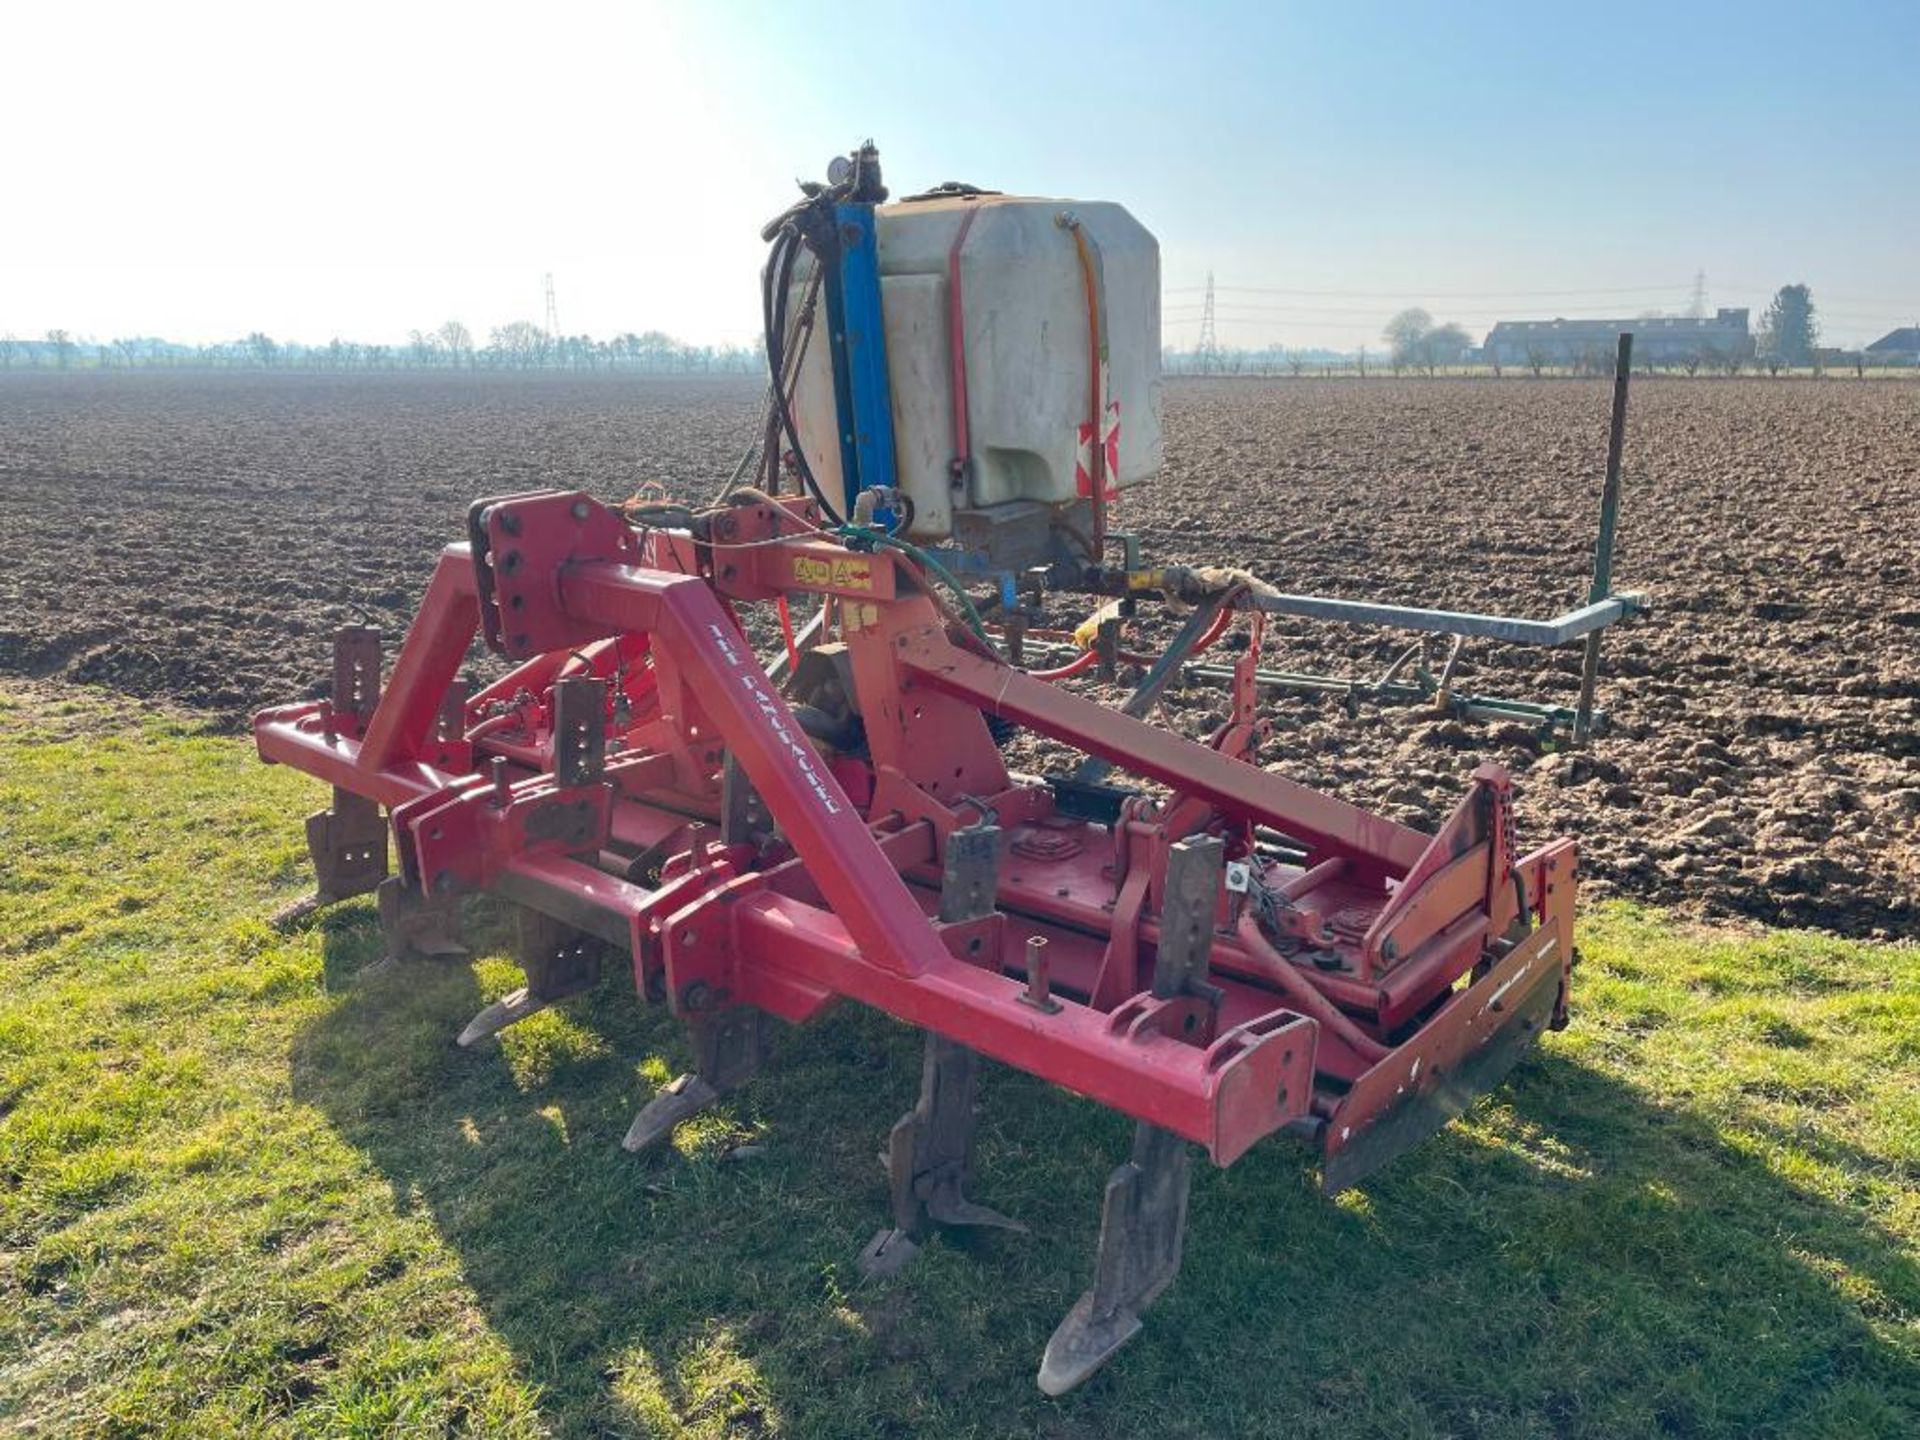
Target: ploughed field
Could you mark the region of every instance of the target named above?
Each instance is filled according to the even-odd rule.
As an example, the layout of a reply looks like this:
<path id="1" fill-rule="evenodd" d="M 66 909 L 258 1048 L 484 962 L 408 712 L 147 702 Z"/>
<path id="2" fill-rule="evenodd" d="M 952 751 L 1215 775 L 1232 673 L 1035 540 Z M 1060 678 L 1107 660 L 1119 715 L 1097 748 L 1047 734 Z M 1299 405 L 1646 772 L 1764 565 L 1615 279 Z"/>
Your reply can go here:
<path id="1" fill-rule="evenodd" d="M 1651 595 L 1653 614 L 1608 633 L 1600 696 L 1612 724 L 1586 752 L 1571 752 L 1516 724 L 1454 722 L 1365 701 L 1274 696 L 1265 762 L 1291 776 L 1429 829 L 1442 820 L 1482 760 L 1502 762 L 1515 776 L 1525 844 L 1562 831 L 1579 836 L 1587 885 L 1725 915 L 1863 934 L 1910 932 L 1920 908 L 1920 384 L 1635 380 L 1615 585 Z M 696 500 L 718 491 L 757 425 L 760 389 L 751 380 L 133 375 L 0 375 L 0 671 L 77 679 L 208 709 L 237 724 L 257 705 L 320 692 L 336 625 L 378 623 L 397 645 L 438 549 L 460 535 L 473 498 L 575 484 L 616 499 L 651 481 Z M 1548 617 L 1585 600 L 1605 444 L 1606 382 L 1176 381 L 1166 390 L 1167 467 L 1155 487 L 1128 492 L 1119 514 L 1152 559 L 1240 565 L 1289 590 Z M 1411 637 L 1319 622 L 1270 621 L 1267 664 L 1375 678 Z M 1459 669 L 1456 690 L 1573 703 L 1580 647 L 1550 651 L 1473 642 Z M 1224 717 L 1223 695 L 1196 687 L 1169 696 L 1164 718 L 1196 735 Z"/>

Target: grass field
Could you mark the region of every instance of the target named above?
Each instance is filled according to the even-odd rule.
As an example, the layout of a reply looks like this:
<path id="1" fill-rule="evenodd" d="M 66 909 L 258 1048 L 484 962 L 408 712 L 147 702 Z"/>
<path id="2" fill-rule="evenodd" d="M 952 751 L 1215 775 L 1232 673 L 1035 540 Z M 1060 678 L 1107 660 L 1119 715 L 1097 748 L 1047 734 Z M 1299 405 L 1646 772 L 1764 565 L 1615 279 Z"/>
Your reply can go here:
<path id="1" fill-rule="evenodd" d="M 1043 1401 L 1031 1381 L 1044 1338 L 1087 1281 L 1102 1179 L 1125 1149 L 1126 1121 L 999 1068 L 986 1082 L 979 1197 L 1026 1219 L 1034 1234 L 937 1245 L 899 1280 L 863 1286 L 851 1261 L 886 1211 L 875 1151 L 917 1083 L 914 1036 L 852 1009 L 781 1042 L 771 1071 L 669 1154 L 636 1161 L 616 1144 L 635 1108 L 687 1058 L 671 1022 L 637 1004 L 622 978 L 472 1054 L 451 1044 L 460 1023 L 518 974 L 501 959 L 369 972 L 379 941 L 368 901 L 283 937 L 264 918 L 306 884 L 299 823 L 320 792 L 187 717 L 117 720 L 106 695 L 0 684 L 0 1432 L 25 1435 L 280 1435 L 1337 1436 L 1914 1435 L 1920 1414 L 1920 949 L 1689 928 L 1624 904 L 1586 915 L 1574 1021 L 1465 1120 L 1338 1203 L 1318 1200 L 1300 1152 L 1276 1141 L 1227 1172 L 1199 1172 L 1185 1273 L 1114 1367 L 1066 1401 Z"/>

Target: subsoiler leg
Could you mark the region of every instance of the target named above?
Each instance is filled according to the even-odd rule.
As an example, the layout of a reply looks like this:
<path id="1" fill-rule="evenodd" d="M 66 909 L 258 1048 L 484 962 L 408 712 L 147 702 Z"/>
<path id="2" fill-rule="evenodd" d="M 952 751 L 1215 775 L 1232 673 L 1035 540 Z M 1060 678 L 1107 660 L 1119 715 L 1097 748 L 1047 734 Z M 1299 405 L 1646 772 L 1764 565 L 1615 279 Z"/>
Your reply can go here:
<path id="1" fill-rule="evenodd" d="M 306 823 L 306 836 L 316 883 L 315 891 L 283 908 L 274 916 L 274 924 L 285 926 L 329 904 L 375 890 L 388 874 L 388 827 L 376 802 L 335 786 L 331 807 L 311 814 Z"/>
<path id="2" fill-rule="evenodd" d="M 624 1150 L 637 1153 L 669 1137 L 680 1123 L 706 1110 L 757 1073 L 765 1055 L 765 1013 L 751 1006 L 736 1006 L 689 1022 L 695 1053 L 695 1071 L 679 1076 L 655 1095 L 639 1113 L 622 1142 Z"/>
<path id="3" fill-rule="evenodd" d="M 862 1271 L 870 1277 L 895 1273 L 911 1260 L 935 1224 L 1002 1228 L 1024 1232 L 1025 1226 L 999 1212 L 970 1201 L 964 1192 L 971 1177 L 979 1057 L 975 1052 L 937 1033 L 927 1034 L 918 1104 L 897 1122 L 890 1133 L 887 1162 L 892 1194 L 894 1225 L 877 1233 L 859 1257 Z"/>
<path id="4" fill-rule="evenodd" d="M 1089 1377 L 1141 1328 L 1140 1314 L 1175 1280 L 1181 1263 L 1191 1175 L 1191 1152 L 1186 1140 L 1142 1121 L 1137 1128 L 1131 1158 L 1112 1173 L 1104 1194 L 1101 1230 L 1093 1284 L 1056 1329 L 1046 1348 L 1038 1376 L 1039 1388 L 1048 1395 L 1061 1395 Z"/>
<path id="5" fill-rule="evenodd" d="M 316 892 L 282 909 L 275 917 L 275 924 L 288 924 L 334 902 L 373 891 L 388 875 L 388 830 L 378 803 L 335 785 L 330 808 L 311 814 L 306 823 L 306 837 L 316 879 Z M 331 705 L 334 713 L 363 725 L 370 720 L 379 703 L 382 666 L 380 632 L 369 627 L 347 626 L 335 632 Z"/>
<path id="6" fill-rule="evenodd" d="M 401 876 L 391 876 L 381 882 L 375 892 L 387 959 L 397 961 L 414 955 L 429 957 L 456 957 L 468 954 L 461 942 L 460 904 L 457 896 L 430 896 Z"/>
<path id="7" fill-rule="evenodd" d="M 532 907 L 520 906 L 517 915 L 517 959 L 527 974 L 528 984 L 480 1011 L 459 1035 L 457 1044 L 466 1047 L 564 999 L 592 988 L 600 979 L 601 955 L 598 941 Z"/>
<path id="8" fill-rule="evenodd" d="M 335 786 L 331 808 L 311 815 L 307 823 L 307 838 L 317 880 L 317 898 L 323 904 L 373 891 L 388 873 L 388 830 L 377 802 Z"/>
<path id="9" fill-rule="evenodd" d="M 927 1033 L 918 1103 L 893 1126 L 885 1159 L 892 1191 L 893 1227 L 878 1232 L 858 1257 L 862 1272 L 872 1277 L 895 1273 L 911 1260 L 935 1224 L 989 1226 L 1024 1231 L 1024 1227 L 996 1211 L 970 1202 L 964 1192 L 971 1173 L 979 1056 L 972 1050 L 936 1032 Z M 996 825 L 984 823 L 950 832 L 945 845 L 939 919 L 944 924 L 965 923 L 994 913 L 1002 832 Z"/>

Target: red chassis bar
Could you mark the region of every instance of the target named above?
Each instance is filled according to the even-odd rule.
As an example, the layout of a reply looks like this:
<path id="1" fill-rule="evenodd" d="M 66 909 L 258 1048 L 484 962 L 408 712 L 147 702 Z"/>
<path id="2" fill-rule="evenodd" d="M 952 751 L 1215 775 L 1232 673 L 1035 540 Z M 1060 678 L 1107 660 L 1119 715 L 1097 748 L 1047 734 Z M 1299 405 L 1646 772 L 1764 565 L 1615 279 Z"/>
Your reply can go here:
<path id="1" fill-rule="evenodd" d="M 1487 767 L 1446 827 L 1430 838 L 1250 764 L 1252 725 L 1228 726 L 1211 746 L 1188 741 L 1016 671 L 956 630 L 913 566 L 884 551 L 862 554 L 814 535 L 798 505 L 741 504 L 694 535 L 640 532 L 583 494 L 536 494 L 476 506 L 472 542 L 446 550 L 378 702 L 368 712 L 322 702 L 265 710 L 254 724 L 260 753 L 389 809 L 405 887 L 425 901 L 488 889 L 628 951 L 639 987 L 698 1025 L 745 1006 L 802 1022 L 839 997 L 858 1000 L 1200 1144 L 1223 1166 L 1281 1127 L 1322 1138 L 1329 1186 L 1350 1183 L 1454 1114 L 1542 1025 L 1563 1019 L 1574 892 L 1571 841 L 1516 856 L 1506 776 Z M 766 676 L 729 606 L 792 593 L 833 596 L 842 641 L 824 649 L 849 726 L 822 740 Z M 1163 786 L 1167 798 L 1131 797 L 1111 825 L 1063 814 L 1049 784 L 1009 774 L 986 718 L 1010 720 Z M 582 772 L 566 759 L 556 680 L 599 680 L 607 758 Z M 990 827 L 1003 838 L 984 907 L 942 920 L 958 835 Z M 455 680 L 480 631 L 522 671 L 464 704 Z M 729 784 L 749 786 L 772 826 L 748 833 L 730 821 Z M 1184 889 L 1199 844 L 1213 846 L 1215 878 L 1199 901 Z M 1255 827 L 1280 832 L 1298 853 L 1284 861 L 1255 846 Z M 1169 971 L 1198 935 L 1198 969 Z"/>

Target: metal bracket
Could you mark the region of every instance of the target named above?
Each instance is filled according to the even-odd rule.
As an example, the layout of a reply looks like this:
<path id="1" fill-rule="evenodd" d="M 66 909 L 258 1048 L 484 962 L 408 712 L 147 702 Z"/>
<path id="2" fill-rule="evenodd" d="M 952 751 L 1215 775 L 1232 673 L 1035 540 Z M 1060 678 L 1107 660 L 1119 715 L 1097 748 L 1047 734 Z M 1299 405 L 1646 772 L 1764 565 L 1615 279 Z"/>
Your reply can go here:
<path id="1" fill-rule="evenodd" d="M 382 662 L 380 630 L 365 626 L 347 626 L 335 631 L 332 688 L 332 711 L 337 716 L 351 716 L 362 727 L 370 720 L 380 701 Z"/>
<path id="2" fill-rule="evenodd" d="M 434 738 L 444 744 L 458 742 L 464 738 L 466 723 L 466 711 L 472 686 L 463 676 L 451 682 L 436 715 Z"/>
<path id="3" fill-rule="evenodd" d="M 951 924 L 977 919 L 994 913 L 997 895 L 998 869 L 1003 833 L 997 825 L 981 824 L 949 832 L 943 859 L 943 876 L 938 915 L 941 924 Z"/>
<path id="4" fill-rule="evenodd" d="M 763 801 L 735 755 L 729 752 L 724 762 L 722 778 L 720 835 L 722 843 L 729 846 L 740 844 L 758 845 L 773 836 L 774 823 Z"/>
<path id="5" fill-rule="evenodd" d="M 1206 1003 L 1208 1011 L 1204 1039 L 1211 1041 L 1224 993 L 1207 980 L 1224 868 L 1224 841 L 1216 836 L 1193 836 L 1169 846 L 1160 918 L 1160 930 L 1151 989 L 1158 1000 L 1193 997 Z"/>
<path id="6" fill-rule="evenodd" d="M 556 681 L 553 686 L 553 773 L 560 788 L 571 788 L 599 783 L 604 777 L 606 730 L 606 682 L 596 678 L 574 677 Z"/>
<path id="7" fill-rule="evenodd" d="M 1181 1265 L 1191 1177 L 1191 1151 L 1184 1139 L 1142 1121 L 1137 1127 L 1131 1157 L 1111 1174 L 1104 1193 L 1101 1230 L 1093 1283 L 1061 1323 L 1048 1342 L 1037 1379 L 1041 1391 L 1058 1397 L 1084 1381 L 1141 1329 L 1141 1313 L 1174 1281 Z"/>

